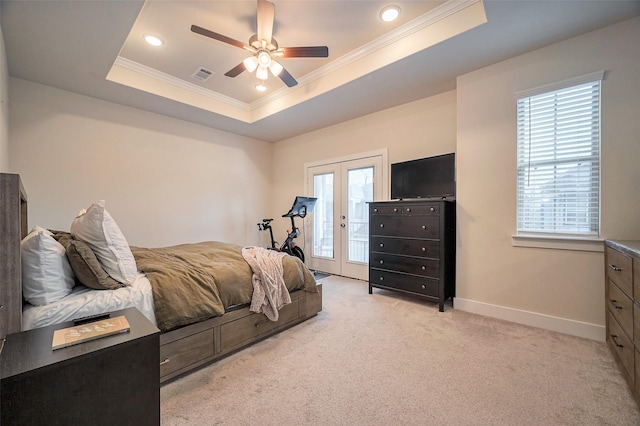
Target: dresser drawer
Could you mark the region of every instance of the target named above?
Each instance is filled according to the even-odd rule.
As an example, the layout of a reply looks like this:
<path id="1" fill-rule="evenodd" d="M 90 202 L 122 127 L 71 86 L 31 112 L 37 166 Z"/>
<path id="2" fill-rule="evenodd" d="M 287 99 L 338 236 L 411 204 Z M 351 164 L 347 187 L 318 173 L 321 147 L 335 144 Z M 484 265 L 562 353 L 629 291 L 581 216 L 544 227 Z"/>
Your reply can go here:
<path id="1" fill-rule="evenodd" d="M 256 313 L 222 325 L 221 328 L 221 350 L 226 351 L 240 345 L 249 340 L 264 334 L 299 318 L 299 313 L 298 300 L 296 299 L 291 303 L 284 306 L 279 310 L 279 316 L 278 321 L 271 321 L 263 314 Z"/>
<path id="2" fill-rule="evenodd" d="M 634 272 L 633 277 L 633 285 L 634 289 L 633 298 L 640 302 L 640 261 L 639 261 L 635 259 L 633 261 L 633 268 Z"/>
<path id="3" fill-rule="evenodd" d="M 370 283 L 375 286 L 381 286 L 437 298 L 439 295 L 438 291 L 439 285 L 439 280 L 431 278 L 408 275 L 370 268 Z"/>
<path id="4" fill-rule="evenodd" d="M 640 305 L 639 305 L 635 303 L 634 304 L 633 308 L 634 312 L 633 316 L 634 320 L 633 336 L 634 344 L 640 347 Z"/>
<path id="5" fill-rule="evenodd" d="M 609 311 L 608 318 L 609 329 L 607 337 L 621 361 L 631 382 L 633 383 L 635 379 L 635 371 L 634 367 L 635 351 L 633 345 L 611 313 Z"/>
<path id="6" fill-rule="evenodd" d="M 377 206 L 372 206 L 370 211 L 372 215 L 388 215 L 401 214 L 402 212 L 402 207 L 401 207 L 397 205 L 393 206 L 385 205 L 381 205 Z"/>
<path id="7" fill-rule="evenodd" d="M 619 288 L 613 281 L 609 280 L 608 283 L 608 298 L 607 303 L 608 309 L 616 319 L 627 335 L 631 338 L 634 336 L 633 325 L 634 327 L 634 320 L 633 315 L 634 305 L 632 300 L 623 292 Z"/>
<path id="8" fill-rule="evenodd" d="M 428 203 L 430 204 L 407 206 L 403 206 L 402 211 L 404 214 L 419 215 L 440 215 L 440 203 Z"/>
<path id="9" fill-rule="evenodd" d="M 440 239 L 439 216 L 398 216 L 376 216 L 371 218 L 371 234 L 374 235 L 417 238 Z"/>
<path id="10" fill-rule="evenodd" d="M 213 330 L 209 329 L 160 346 L 160 376 L 162 377 L 189 366 L 208 357 L 213 356 L 214 350 Z"/>
<path id="11" fill-rule="evenodd" d="M 626 293 L 631 297 L 633 297 L 633 287 L 632 268 L 633 262 L 630 257 L 610 247 L 606 247 L 606 272 L 608 279 L 613 281 Z"/>
<path id="12" fill-rule="evenodd" d="M 418 258 L 388 254 L 378 253 L 371 253 L 370 258 L 370 266 L 373 268 L 409 273 L 417 275 L 427 276 L 437 278 L 439 275 L 440 261 L 435 259 Z"/>
<path id="13" fill-rule="evenodd" d="M 637 349 L 635 352 L 635 388 L 636 394 L 640 394 L 640 353 Z"/>
<path id="14" fill-rule="evenodd" d="M 399 254 L 410 256 L 438 259 L 440 258 L 440 245 L 439 241 L 415 239 L 403 238 L 377 237 L 371 237 L 370 243 L 371 251 L 376 252 Z"/>

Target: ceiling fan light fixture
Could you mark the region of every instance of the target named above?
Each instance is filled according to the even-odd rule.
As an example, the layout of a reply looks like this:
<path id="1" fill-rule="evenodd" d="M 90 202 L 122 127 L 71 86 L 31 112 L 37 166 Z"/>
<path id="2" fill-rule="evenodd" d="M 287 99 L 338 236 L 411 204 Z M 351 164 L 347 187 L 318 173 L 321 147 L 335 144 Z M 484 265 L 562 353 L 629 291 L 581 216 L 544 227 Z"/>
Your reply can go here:
<path id="1" fill-rule="evenodd" d="M 398 18 L 400 11 L 400 7 L 396 5 L 390 5 L 383 8 L 380 13 L 380 17 L 383 21 L 387 22 L 391 22 Z"/>
<path id="2" fill-rule="evenodd" d="M 243 63 L 245 67 L 250 73 L 254 71 L 255 71 L 259 64 L 258 65 L 258 60 L 254 55 L 243 60 Z"/>
<path id="3" fill-rule="evenodd" d="M 283 70 L 283 66 L 279 63 L 273 60 L 272 60 L 269 68 L 270 68 L 271 71 L 273 75 L 277 77 L 281 72 Z"/>
<path id="4" fill-rule="evenodd" d="M 263 92 L 267 90 L 267 88 L 263 81 L 259 83 L 257 85 L 256 83 L 255 87 L 257 91 Z"/>
<path id="5" fill-rule="evenodd" d="M 257 67 L 256 73 L 256 77 L 260 80 L 266 80 L 268 77 L 268 69 L 265 67 L 261 65 Z"/>
<path id="6" fill-rule="evenodd" d="M 263 50 L 258 53 L 257 58 L 259 64 L 263 67 L 267 68 L 269 67 L 271 62 L 271 58 L 268 52 Z"/>

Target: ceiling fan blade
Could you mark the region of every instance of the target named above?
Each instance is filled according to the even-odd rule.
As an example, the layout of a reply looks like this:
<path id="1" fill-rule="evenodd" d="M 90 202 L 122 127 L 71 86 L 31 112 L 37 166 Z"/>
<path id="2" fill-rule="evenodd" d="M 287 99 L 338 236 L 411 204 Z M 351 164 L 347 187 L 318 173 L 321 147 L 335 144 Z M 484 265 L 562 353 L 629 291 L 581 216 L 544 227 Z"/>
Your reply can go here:
<path id="1" fill-rule="evenodd" d="M 232 78 L 237 76 L 241 73 L 247 69 L 242 61 L 240 64 L 230 70 L 226 73 L 224 75 L 228 77 L 232 77 Z"/>
<path id="2" fill-rule="evenodd" d="M 294 77 L 285 69 L 282 69 L 278 76 L 288 87 L 292 87 L 297 85 L 298 83 Z"/>
<path id="3" fill-rule="evenodd" d="M 284 58 L 301 57 L 328 57 L 328 46 L 310 46 L 308 47 L 286 47 L 279 49 L 284 53 L 280 57 Z"/>
<path id="4" fill-rule="evenodd" d="M 268 46 L 271 42 L 275 15 L 275 5 L 269 1 L 263 0 L 257 0 L 257 37 L 259 42 L 265 41 Z"/>
<path id="5" fill-rule="evenodd" d="M 249 46 L 239 41 L 206 29 L 195 25 L 191 25 L 191 31 L 198 34 L 220 41 L 234 46 L 249 50 L 251 50 Z"/>

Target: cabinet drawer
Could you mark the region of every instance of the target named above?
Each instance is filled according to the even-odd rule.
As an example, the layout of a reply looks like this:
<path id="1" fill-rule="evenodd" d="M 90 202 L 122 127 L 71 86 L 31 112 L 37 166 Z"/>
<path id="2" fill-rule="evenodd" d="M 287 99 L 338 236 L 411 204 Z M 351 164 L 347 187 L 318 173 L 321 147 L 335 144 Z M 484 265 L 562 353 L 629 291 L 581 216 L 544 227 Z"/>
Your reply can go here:
<path id="1" fill-rule="evenodd" d="M 414 274 L 419 275 L 433 277 L 439 277 L 439 272 L 440 264 L 439 260 L 434 259 L 418 258 L 388 254 L 378 253 L 371 253 L 370 258 L 370 266 L 373 268 L 383 269 Z"/>
<path id="2" fill-rule="evenodd" d="M 375 286 L 382 286 L 400 290 L 432 297 L 438 297 L 439 280 L 426 277 L 421 277 L 379 270 L 372 268 L 370 270 L 370 283 Z"/>
<path id="3" fill-rule="evenodd" d="M 400 254 L 410 256 L 431 258 L 436 259 L 440 259 L 440 245 L 439 241 L 402 238 L 376 237 L 371 237 L 370 246 L 372 252 L 376 252 Z"/>
<path id="4" fill-rule="evenodd" d="M 633 334 L 634 344 L 640 347 L 640 305 L 634 303 L 633 308 L 634 312 L 633 316 L 634 320 Z"/>
<path id="5" fill-rule="evenodd" d="M 613 281 L 626 293 L 631 297 L 633 297 L 632 267 L 633 263 L 632 259 L 624 254 L 610 247 L 606 247 L 606 272 L 608 279 Z"/>
<path id="6" fill-rule="evenodd" d="M 633 326 L 634 326 L 633 312 L 634 306 L 632 301 L 624 292 L 623 293 L 613 281 L 609 280 L 608 283 L 608 298 L 607 303 L 608 309 L 616 319 L 627 335 L 631 338 L 634 336 Z"/>
<path id="7" fill-rule="evenodd" d="M 428 203 L 430 204 L 407 206 L 403 206 L 402 211 L 404 214 L 419 215 L 440 215 L 440 203 Z"/>
<path id="8" fill-rule="evenodd" d="M 640 303 L 640 261 L 635 259 L 633 261 L 633 268 L 634 272 L 633 277 L 633 283 L 634 291 L 633 295 L 630 295 L 635 299 L 637 298 Z"/>
<path id="9" fill-rule="evenodd" d="M 620 359 L 625 369 L 628 376 L 632 383 L 635 379 L 635 372 L 634 365 L 635 351 L 633 345 L 611 313 L 609 311 L 609 329 L 607 339 L 611 342 L 616 353 Z"/>
<path id="10" fill-rule="evenodd" d="M 402 208 L 398 205 L 379 205 L 375 206 L 372 206 L 370 210 L 371 214 L 386 215 L 402 214 Z"/>
<path id="11" fill-rule="evenodd" d="M 290 304 L 286 305 L 279 310 L 279 317 L 278 321 L 271 321 L 263 314 L 253 314 L 225 324 L 221 325 L 221 350 L 225 351 L 242 344 L 247 341 L 260 336 L 276 328 L 295 320 L 299 318 L 298 300 L 294 299 Z"/>
<path id="12" fill-rule="evenodd" d="M 439 239 L 440 235 L 439 220 L 439 216 L 377 216 L 371 218 L 371 234 L 374 235 L 416 238 Z"/>
<path id="13" fill-rule="evenodd" d="M 637 349 L 635 352 L 635 388 L 636 394 L 640 394 L 640 353 Z"/>
<path id="14" fill-rule="evenodd" d="M 214 351 L 213 330 L 209 329 L 160 346 L 160 376 L 162 377 L 172 373 L 213 355 Z"/>

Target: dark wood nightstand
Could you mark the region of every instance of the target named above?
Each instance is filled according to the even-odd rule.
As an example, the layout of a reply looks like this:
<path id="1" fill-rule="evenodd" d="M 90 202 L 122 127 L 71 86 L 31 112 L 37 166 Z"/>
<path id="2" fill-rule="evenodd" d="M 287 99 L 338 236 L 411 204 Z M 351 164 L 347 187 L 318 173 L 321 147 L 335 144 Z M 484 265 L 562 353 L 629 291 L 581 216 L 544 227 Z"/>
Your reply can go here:
<path id="1" fill-rule="evenodd" d="M 51 347 L 54 330 L 73 326 L 73 322 L 68 322 L 8 335 L 1 358 L 1 423 L 5 425 L 160 425 L 159 350 L 159 330 L 135 308 L 112 312 L 112 317 L 125 315 L 130 325 L 130 332 L 105 337 L 53 351 Z"/>

